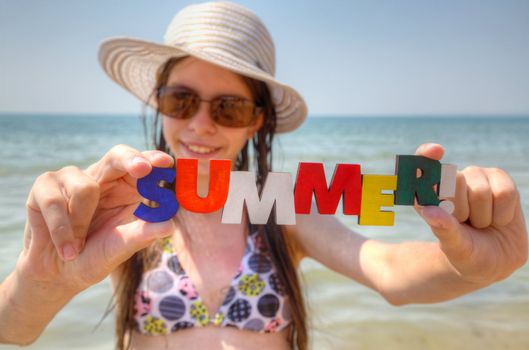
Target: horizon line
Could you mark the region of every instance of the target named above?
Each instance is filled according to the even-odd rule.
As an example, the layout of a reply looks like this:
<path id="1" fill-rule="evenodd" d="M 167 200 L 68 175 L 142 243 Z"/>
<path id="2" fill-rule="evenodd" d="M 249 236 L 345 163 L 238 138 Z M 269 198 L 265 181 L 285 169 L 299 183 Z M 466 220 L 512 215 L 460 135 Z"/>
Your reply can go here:
<path id="1" fill-rule="evenodd" d="M 325 114 L 321 113 L 313 114 L 309 114 L 306 118 L 369 118 L 374 117 L 385 118 L 401 118 L 405 117 L 410 118 L 444 118 L 467 117 L 467 118 L 494 117 L 529 118 L 529 112 L 525 113 L 439 113 L 425 113 L 411 112 L 409 113 L 367 113 L 363 114 L 359 113 L 347 114 L 339 114 L 331 113 Z M 91 116 L 98 117 L 142 117 L 141 113 L 135 113 L 87 112 L 86 113 L 80 112 L 20 112 L 0 111 L 0 117 L 15 116 L 27 117 L 34 116 L 38 117 L 42 116 L 75 117 L 87 117 Z"/>

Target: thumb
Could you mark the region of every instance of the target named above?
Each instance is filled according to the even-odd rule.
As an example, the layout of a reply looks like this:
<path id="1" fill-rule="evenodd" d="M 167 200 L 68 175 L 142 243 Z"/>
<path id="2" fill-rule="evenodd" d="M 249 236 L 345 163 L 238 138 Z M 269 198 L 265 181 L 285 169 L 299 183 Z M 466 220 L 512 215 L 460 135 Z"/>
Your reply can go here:
<path id="1" fill-rule="evenodd" d="M 432 143 L 424 143 L 419 146 L 416 150 L 416 155 L 424 156 L 425 157 L 436 160 L 441 160 L 444 154 L 444 149 L 440 144 Z"/>
<path id="2" fill-rule="evenodd" d="M 433 232 L 439 240 L 442 246 L 448 248 L 456 247 L 460 246 L 462 238 L 461 235 L 462 233 L 460 229 L 461 225 L 456 218 L 441 208 L 436 206 L 425 206 L 417 210 L 421 216 L 430 227 Z"/>
<path id="3" fill-rule="evenodd" d="M 154 240 L 171 235 L 175 229 L 174 222 L 171 220 L 155 223 L 148 222 L 141 220 L 135 220 L 131 222 L 120 226 L 115 227 L 115 233 L 112 237 L 112 242 L 109 242 L 108 256 L 110 265 L 118 265 L 129 258 L 138 251 L 149 246 Z"/>

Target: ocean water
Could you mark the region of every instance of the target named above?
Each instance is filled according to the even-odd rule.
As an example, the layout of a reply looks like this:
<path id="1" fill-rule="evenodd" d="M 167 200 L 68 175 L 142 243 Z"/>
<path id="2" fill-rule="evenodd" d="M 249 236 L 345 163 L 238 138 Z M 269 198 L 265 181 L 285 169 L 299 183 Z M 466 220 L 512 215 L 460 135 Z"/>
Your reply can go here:
<path id="1" fill-rule="evenodd" d="M 301 274 L 308 301 L 311 344 L 312 349 L 529 349 L 529 269 L 527 265 L 502 282 L 452 301 L 432 305 L 390 306 L 374 292 L 327 269 L 315 261 L 307 260 L 302 263 Z M 443 162 L 455 164 L 461 169 L 472 164 L 487 167 L 499 167 L 508 171 L 518 185 L 527 222 L 529 209 L 529 118 L 511 118 L 499 116 L 484 118 L 472 117 L 430 118 L 380 117 L 350 118 L 310 118 L 297 132 L 277 137 L 274 170 L 295 173 L 299 161 L 323 161 L 329 178 L 336 163 L 361 163 L 363 173 L 378 174 L 394 174 L 395 154 L 413 154 L 417 146 L 424 142 L 437 142 L 445 146 L 446 152 Z M 96 161 L 115 144 L 124 143 L 140 149 L 146 148 L 139 118 L 122 116 L 20 116 L 2 115 L 0 120 L 0 233 L 2 240 L 0 247 L 0 280 L 4 279 L 14 267 L 21 248 L 25 214 L 24 203 L 34 181 L 39 174 L 71 164 L 83 168 Z M 112 349 L 114 341 L 113 315 L 101 320 L 110 299 L 110 284 L 107 279 L 74 298 L 53 320 L 39 339 L 30 349 Z M 400 242 L 410 240 L 434 241 L 433 235 L 411 208 L 397 206 L 394 227 L 366 227 L 357 225 L 355 217 L 340 216 L 352 229 L 369 237 L 388 242 Z M 0 346 L 9 350 L 17 347 Z"/>

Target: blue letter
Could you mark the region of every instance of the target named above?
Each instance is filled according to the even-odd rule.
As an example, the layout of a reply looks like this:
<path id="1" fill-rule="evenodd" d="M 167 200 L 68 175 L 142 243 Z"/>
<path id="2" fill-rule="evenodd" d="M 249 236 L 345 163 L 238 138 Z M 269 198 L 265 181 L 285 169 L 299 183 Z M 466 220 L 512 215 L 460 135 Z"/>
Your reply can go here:
<path id="1" fill-rule="evenodd" d="M 140 195 L 146 199 L 157 203 L 159 207 L 153 208 L 141 203 L 135 211 L 133 215 L 148 222 L 160 222 L 168 220 L 172 218 L 178 210 L 179 206 L 173 191 L 159 186 L 160 181 L 171 183 L 175 180 L 176 174 L 175 169 L 171 168 L 163 168 L 153 167 L 151 173 L 137 181 L 137 189 Z"/>

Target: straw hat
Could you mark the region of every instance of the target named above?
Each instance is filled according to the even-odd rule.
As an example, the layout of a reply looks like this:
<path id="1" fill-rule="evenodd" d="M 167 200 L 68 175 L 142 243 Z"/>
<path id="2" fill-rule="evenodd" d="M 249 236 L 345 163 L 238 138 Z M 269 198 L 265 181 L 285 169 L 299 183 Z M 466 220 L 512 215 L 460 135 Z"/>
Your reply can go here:
<path id="1" fill-rule="evenodd" d="M 193 56 L 245 76 L 265 82 L 269 87 L 277 116 L 277 132 L 287 132 L 295 129 L 303 122 L 307 114 L 307 107 L 301 95 L 292 88 L 275 79 L 275 51 L 272 39 L 265 26 L 255 14 L 242 6 L 227 2 L 210 2 L 186 7 L 176 14 L 168 27 L 162 44 L 129 38 L 110 38 L 101 43 L 98 56 L 101 66 L 112 79 L 140 99 L 155 108 L 157 103 L 151 95 L 155 85 L 156 73 L 159 67 L 171 57 Z"/>

